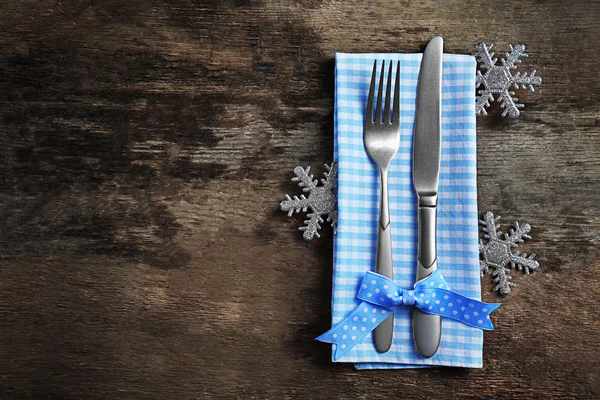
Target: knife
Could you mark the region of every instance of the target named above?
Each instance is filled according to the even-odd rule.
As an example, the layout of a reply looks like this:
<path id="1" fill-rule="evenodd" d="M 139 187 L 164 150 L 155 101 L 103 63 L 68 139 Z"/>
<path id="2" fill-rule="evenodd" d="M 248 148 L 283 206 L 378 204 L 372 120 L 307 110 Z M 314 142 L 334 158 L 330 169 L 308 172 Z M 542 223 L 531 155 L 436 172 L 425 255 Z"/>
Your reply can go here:
<path id="1" fill-rule="evenodd" d="M 443 38 L 438 36 L 433 38 L 426 47 L 421 63 L 418 81 L 413 146 L 413 183 L 418 199 L 418 254 L 417 281 L 425 278 L 437 270 L 436 222 L 438 198 L 438 188 L 441 146 L 441 86 L 442 70 Z M 413 336 L 418 351 L 423 357 L 430 358 L 437 352 L 440 343 L 442 323 L 439 315 L 427 314 L 415 309 L 413 313 Z"/>

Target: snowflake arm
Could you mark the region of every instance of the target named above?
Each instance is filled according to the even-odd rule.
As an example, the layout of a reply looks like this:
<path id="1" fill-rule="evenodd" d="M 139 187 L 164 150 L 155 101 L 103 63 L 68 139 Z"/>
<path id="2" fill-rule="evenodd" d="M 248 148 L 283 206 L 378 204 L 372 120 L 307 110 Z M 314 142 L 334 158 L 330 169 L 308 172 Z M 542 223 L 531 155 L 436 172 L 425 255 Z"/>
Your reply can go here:
<path id="1" fill-rule="evenodd" d="M 303 192 L 309 192 L 315 189 L 317 185 L 317 180 L 313 179 L 313 175 L 310 172 L 310 166 L 305 169 L 298 165 L 294 170 L 296 177 L 292 178 L 292 181 L 298 182 L 298 186 L 303 187 Z"/>
<path id="2" fill-rule="evenodd" d="M 477 61 L 483 64 L 482 67 L 483 68 L 489 69 L 496 64 L 498 58 L 493 58 L 494 53 L 489 53 L 493 46 L 491 43 L 488 47 L 485 43 L 481 42 L 476 45 L 477 55 Z"/>
<path id="3" fill-rule="evenodd" d="M 490 102 L 494 100 L 493 94 L 488 90 L 480 90 L 479 92 L 480 96 L 477 96 L 476 99 L 477 103 L 476 104 L 476 109 L 477 115 L 482 114 L 486 117 L 487 113 L 486 108 L 490 106 Z"/>
<path id="4" fill-rule="evenodd" d="M 477 71 L 476 78 L 476 88 L 478 88 L 484 83 L 484 79 L 482 73 L 481 75 L 481 71 Z M 481 92 L 480 90 L 479 92 Z"/>
<path id="5" fill-rule="evenodd" d="M 288 212 L 288 217 L 291 216 L 295 212 L 297 213 L 301 211 L 306 212 L 309 206 L 308 199 L 303 195 L 300 196 L 300 199 L 297 195 L 292 198 L 286 194 L 285 196 L 286 200 L 282 201 L 280 205 L 282 211 Z"/>
<path id="6" fill-rule="evenodd" d="M 330 222 L 334 230 L 334 233 L 338 232 L 337 231 L 337 227 L 338 215 L 337 208 L 333 210 L 328 214 L 328 216 L 327 221 Z"/>
<path id="7" fill-rule="evenodd" d="M 483 278 L 485 274 L 489 273 L 489 266 L 481 260 L 480 261 L 480 276 Z"/>
<path id="8" fill-rule="evenodd" d="M 479 224 L 482 225 L 482 230 L 484 233 L 484 238 L 490 240 L 498 240 L 499 232 L 498 234 L 499 227 L 497 224 L 501 217 L 499 216 L 495 216 L 492 212 L 488 212 L 484 213 L 482 220 L 479 220 Z M 483 243 L 480 239 L 480 251 L 484 247 Z"/>
<path id="9" fill-rule="evenodd" d="M 532 238 L 528 233 L 532 230 L 529 224 L 520 225 L 518 221 L 513 221 L 513 227 L 510 228 L 508 232 L 504 234 L 504 238 L 505 242 L 510 244 L 513 247 L 518 247 L 519 244 L 524 242 L 524 240 L 528 240 Z"/>
<path id="10" fill-rule="evenodd" d="M 528 257 L 526 253 L 515 253 L 511 258 L 511 268 L 513 268 L 523 272 L 526 274 L 530 274 L 530 272 L 534 272 L 539 269 L 539 262 L 534 259 L 536 255 L 535 253 L 531 253 Z"/>
<path id="11" fill-rule="evenodd" d="M 517 285 L 511 282 L 512 278 L 509 274 L 509 269 L 502 267 L 494 270 L 492 274 L 495 280 L 493 280 L 496 284 L 492 290 L 495 291 L 499 291 L 503 295 L 507 295 L 511 293 L 512 288 Z"/>
<path id="12" fill-rule="evenodd" d="M 324 164 L 325 168 L 326 168 L 327 172 L 324 173 L 325 178 L 321 178 L 321 184 L 322 182 L 323 186 L 330 190 L 334 190 L 335 188 L 335 184 L 337 180 L 337 163 L 332 163 L 331 167 L 330 165 Z"/>
<path id="13" fill-rule="evenodd" d="M 521 75 L 518 71 L 513 77 L 513 81 L 515 89 L 518 89 L 520 84 L 522 89 L 529 89 L 533 92 L 535 91 L 534 87 L 540 86 L 542 82 L 541 77 L 535 75 L 536 71 L 534 69 L 530 75 L 526 73 Z"/>
<path id="14" fill-rule="evenodd" d="M 520 58 L 526 58 L 529 56 L 525 52 L 525 45 L 519 44 L 513 47 L 513 46 L 509 44 L 510 51 L 506 54 L 506 59 L 502 58 L 501 61 L 502 65 L 508 68 L 512 69 L 516 68 L 516 64 L 521 62 Z"/>
<path id="15" fill-rule="evenodd" d="M 321 227 L 320 223 L 323 223 L 323 220 L 319 214 L 315 213 L 310 213 L 306 216 L 310 219 L 303 221 L 306 225 L 299 228 L 300 231 L 304 231 L 303 236 L 304 240 L 311 240 L 315 235 L 318 239 L 320 237 L 319 230 Z"/>
<path id="16" fill-rule="evenodd" d="M 523 108 L 525 105 L 517 103 L 518 99 L 516 97 L 512 97 L 515 93 L 506 91 L 501 93 L 499 99 L 501 103 L 501 106 L 504 110 L 502 114 L 503 117 L 507 115 L 507 113 L 510 117 L 517 118 L 520 114 L 519 108 Z"/>

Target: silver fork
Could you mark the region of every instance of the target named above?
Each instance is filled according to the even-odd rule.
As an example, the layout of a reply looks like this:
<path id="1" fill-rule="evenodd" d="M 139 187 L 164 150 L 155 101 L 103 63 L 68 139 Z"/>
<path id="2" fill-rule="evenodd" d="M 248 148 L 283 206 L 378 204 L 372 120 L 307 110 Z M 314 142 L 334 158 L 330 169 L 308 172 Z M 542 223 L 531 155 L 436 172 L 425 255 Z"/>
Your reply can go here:
<path id="1" fill-rule="evenodd" d="M 385 70 L 385 60 L 382 64 L 376 105 L 374 107 L 374 98 L 376 79 L 377 61 L 375 61 L 372 74 L 364 122 L 364 145 L 367 153 L 377 165 L 380 173 L 380 206 L 376 263 L 376 272 L 393 280 L 392 243 L 388 199 L 388 166 L 396 154 L 399 146 L 400 129 L 399 114 L 399 88 L 400 64 L 398 60 L 393 98 L 393 108 L 390 114 L 392 71 L 392 61 L 390 61 L 385 100 L 385 105 L 382 112 L 383 89 Z M 376 328 L 373 335 L 376 349 L 380 352 L 387 352 L 392 345 L 394 316 L 392 314 Z"/>

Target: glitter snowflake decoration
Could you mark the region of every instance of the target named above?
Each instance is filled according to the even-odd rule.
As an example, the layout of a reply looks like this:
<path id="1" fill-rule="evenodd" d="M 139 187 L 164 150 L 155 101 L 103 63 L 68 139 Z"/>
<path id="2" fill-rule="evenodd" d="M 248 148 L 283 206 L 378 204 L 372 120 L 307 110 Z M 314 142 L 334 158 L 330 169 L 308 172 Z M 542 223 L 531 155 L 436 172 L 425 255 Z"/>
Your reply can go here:
<path id="1" fill-rule="evenodd" d="M 291 180 L 297 182 L 304 192 L 308 192 L 308 198 L 303 194 L 299 197 L 295 196 L 292 198 L 286 194 L 285 196 L 286 200 L 282 201 L 280 205 L 282 211 L 287 211 L 289 217 L 295 212 L 305 212 L 310 208 L 311 212 L 307 214 L 308 219 L 303 222 L 306 224 L 298 229 L 304 232 L 303 236 L 305 240 L 311 240 L 315 236 L 320 238 L 319 229 L 324 221 L 322 216 L 327 215 L 327 221 L 330 222 L 335 231 L 337 223 L 337 199 L 334 191 L 337 175 L 337 165 L 334 161 L 331 166 L 325 164 L 326 172 L 321 180 L 322 186 L 318 186 L 318 182 L 310 173 L 310 166 L 305 169 L 299 166 L 294 169 L 295 177 Z"/>
<path id="2" fill-rule="evenodd" d="M 506 55 L 506 59 L 502 58 L 500 64 L 497 64 L 497 58 L 493 58 L 494 53 L 490 53 L 493 43 L 488 46 L 484 43 L 479 43 L 476 47 L 477 51 L 475 55 L 480 63 L 480 68 L 487 70 L 482 75 L 481 71 L 477 71 L 476 84 L 476 89 L 483 85 L 483 89 L 478 90 L 479 96 L 476 97 L 476 108 L 477 114 L 487 115 L 486 108 L 490 106 L 490 101 L 494 101 L 494 95 L 497 95 L 497 99 L 504 110 L 502 116 L 518 117 L 520 114 L 519 108 L 524 108 L 523 104 L 517 103 L 518 99 L 512 96 L 516 93 L 508 90 L 513 86 L 517 89 L 521 86 L 523 90 L 528 88 L 533 92 L 535 86 L 539 86 L 542 82 L 541 77 L 535 75 L 535 70 L 529 75 L 518 72 L 512 76 L 511 70 L 516 68 L 516 64 L 520 63 L 522 58 L 529 57 L 525 52 L 525 46 L 521 44 L 513 46 L 509 45 L 510 50 Z"/>
<path id="3" fill-rule="evenodd" d="M 507 295 L 511 293 L 511 288 L 517 286 L 511 282 L 512 278 L 509 274 L 509 268 L 505 268 L 509 264 L 513 268 L 528 274 L 539 269 L 539 263 L 534 259 L 536 255 L 534 252 L 529 255 L 517 252 L 513 253 L 511 248 L 515 248 L 526 239 L 531 239 L 529 233 L 531 229 L 529 224 L 520 225 L 516 220 L 508 233 L 505 233 L 503 239 L 500 238 L 499 227 L 496 222 L 501 218 L 488 211 L 483 216 L 483 220 L 478 221 L 485 233 L 486 245 L 481 239 L 479 244 L 481 276 L 489 272 L 490 268 L 494 269 L 492 275 L 496 284 L 493 290 L 498 291 L 503 295 Z"/>

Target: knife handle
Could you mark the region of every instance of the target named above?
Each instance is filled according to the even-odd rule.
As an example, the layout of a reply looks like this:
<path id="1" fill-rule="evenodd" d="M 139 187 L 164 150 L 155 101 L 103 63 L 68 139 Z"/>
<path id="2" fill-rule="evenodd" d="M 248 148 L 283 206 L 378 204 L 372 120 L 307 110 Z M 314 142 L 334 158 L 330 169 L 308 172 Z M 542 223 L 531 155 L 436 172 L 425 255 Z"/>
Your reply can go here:
<path id="1" fill-rule="evenodd" d="M 437 270 L 436 220 L 437 216 L 437 199 L 420 199 L 420 203 L 418 213 L 418 256 L 417 281 L 425 278 Z M 441 339 L 441 331 L 442 325 L 441 316 L 424 313 L 416 309 L 413 312 L 413 335 L 417 349 L 422 356 L 428 358 L 432 357 L 438 350 Z"/>
<path id="2" fill-rule="evenodd" d="M 388 198 L 387 169 L 380 169 L 380 176 L 381 180 L 380 191 L 380 211 L 378 229 L 378 234 L 376 258 L 376 272 L 392 280 L 393 277 L 392 242 Z M 392 314 L 374 329 L 373 335 L 375 347 L 378 352 L 387 352 L 390 348 L 392 344 L 393 335 L 394 315 Z"/>

